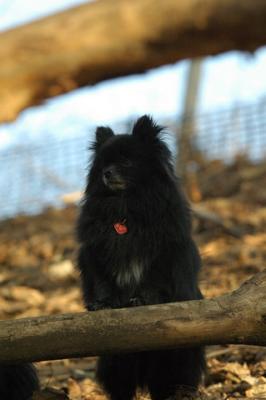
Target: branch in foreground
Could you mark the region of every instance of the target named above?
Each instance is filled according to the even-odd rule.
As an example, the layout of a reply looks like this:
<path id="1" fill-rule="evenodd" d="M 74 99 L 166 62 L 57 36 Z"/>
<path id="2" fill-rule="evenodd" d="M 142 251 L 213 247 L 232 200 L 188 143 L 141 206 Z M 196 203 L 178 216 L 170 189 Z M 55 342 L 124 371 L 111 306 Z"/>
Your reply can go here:
<path id="1" fill-rule="evenodd" d="M 265 0 L 179 0 L 133 0 L 103 0 L 80 6 L 21 27 L 0 34 L 0 97 L 1 101 L 0 122 L 14 119 L 20 111 L 30 106 L 38 104 L 47 98 L 70 91 L 78 87 L 94 84 L 103 80 L 125 75 L 142 72 L 161 65 L 172 63 L 181 59 L 211 55 L 231 50 L 241 50 L 252 51 L 266 43 L 265 21 L 266 17 L 266 4 Z"/>
<path id="2" fill-rule="evenodd" d="M 94 312 L 22 319 L 18 320 L 0 322 L 0 362 L 36 361 L 105 354 L 110 353 L 181 347 L 195 345 L 226 344 L 241 344 L 266 345 L 266 269 L 245 283 L 237 290 L 229 294 L 212 299 L 167 304 L 116 310 L 107 310 Z"/>

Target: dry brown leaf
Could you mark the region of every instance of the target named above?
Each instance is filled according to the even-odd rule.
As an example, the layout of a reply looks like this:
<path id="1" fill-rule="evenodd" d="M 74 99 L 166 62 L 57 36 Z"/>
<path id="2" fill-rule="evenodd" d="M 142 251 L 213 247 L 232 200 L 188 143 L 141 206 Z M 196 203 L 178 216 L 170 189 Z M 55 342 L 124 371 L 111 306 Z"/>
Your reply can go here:
<path id="1" fill-rule="evenodd" d="M 82 398 L 82 391 L 80 386 L 78 382 L 75 380 L 71 378 L 69 378 L 68 381 L 68 393 L 70 400 L 81 400 Z"/>
<path id="2" fill-rule="evenodd" d="M 245 392 L 245 393 L 248 398 L 261 399 L 266 399 L 266 378 L 262 377 L 259 377 L 256 381 L 256 383 L 249 389 Z"/>

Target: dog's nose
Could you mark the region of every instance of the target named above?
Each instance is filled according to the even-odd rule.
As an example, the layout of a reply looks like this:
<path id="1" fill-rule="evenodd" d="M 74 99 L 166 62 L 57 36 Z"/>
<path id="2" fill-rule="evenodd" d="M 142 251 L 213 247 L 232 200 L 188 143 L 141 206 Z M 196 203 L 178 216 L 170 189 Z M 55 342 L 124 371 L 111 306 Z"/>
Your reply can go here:
<path id="1" fill-rule="evenodd" d="M 104 172 L 104 176 L 106 179 L 110 179 L 112 175 L 112 174 L 111 170 L 108 170 Z"/>

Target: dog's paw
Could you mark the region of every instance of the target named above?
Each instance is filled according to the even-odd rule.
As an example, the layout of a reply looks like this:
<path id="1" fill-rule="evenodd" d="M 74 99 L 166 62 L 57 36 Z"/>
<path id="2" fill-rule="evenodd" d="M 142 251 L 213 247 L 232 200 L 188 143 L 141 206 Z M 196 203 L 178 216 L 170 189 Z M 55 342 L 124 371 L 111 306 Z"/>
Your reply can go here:
<path id="1" fill-rule="evenodd" d="M 92 302 L 87 304 L 87 309 L 90 311 L 95 311 L 99 310 L 110 309 L 111 307 L 110 305 L 105 302 L 102 302 L 98 301 L 96 302 Z"/>
<path id="2" fill-rule="evenodd" d="M 139 297 L 133 297 L 135 298 L 130 298 L 129 302 L 129 306 L 134 307 L 140 306 L 145 304 L 144 303 L 143 300 Z"/>

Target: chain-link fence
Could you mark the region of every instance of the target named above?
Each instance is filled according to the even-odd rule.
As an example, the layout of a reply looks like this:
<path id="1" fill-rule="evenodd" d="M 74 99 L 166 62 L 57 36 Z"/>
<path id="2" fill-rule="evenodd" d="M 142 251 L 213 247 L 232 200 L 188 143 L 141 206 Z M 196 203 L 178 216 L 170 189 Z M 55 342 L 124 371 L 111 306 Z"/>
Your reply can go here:
<path id="1" fill-rule="evenodd" d="M 266 154 L 266 98 L 262 98 L 259 102 L 247 105 L 243 105 L 208 113 L 200 114 L 194 118 L 184 116 L 179 122 L 177 128 L 178 133 L 181 134 L 181 130 L 189 136 L 191 136 L 195 147 L 201 150 L 208 159 L 223 159 L 229 163 L 238 153 L 247 154 L 251 160 L 256 161 L 263 159 Z"/>
<path id="2" fill-rule="evenodd" d="M 0 150 L 0 186 L 1 190 L 0 205 L 0 218 L 4 218 L 21 213 L 36 213 L 48 206 L 54 206 L 59 207 L 65 204 L 64 195 L 82 191 L 84 184 L 88 159 L 88 145 L 93 133 L 94 128 L 89 135 L 86 128 L 78 137 L 62 139 L 43 139 L 37 144 L 17 145 L 5 150 Z M 255 163 L 266 156 L 266 97 L 255 104 L 235 107 L 231 109 L 197 115 L 194 119 L 188 116 L 181 119 L 176 123 L 172 121 L 159 121 L 169 126 L 175 138 L 174 132 L 193 133 L 192 138 L 194 146 L 202 152 L 209 159 L 222 159 L 229 163 L 238 153 L 246 153 Z M 128 122 L 124 127 L 129 126 Z"/>

